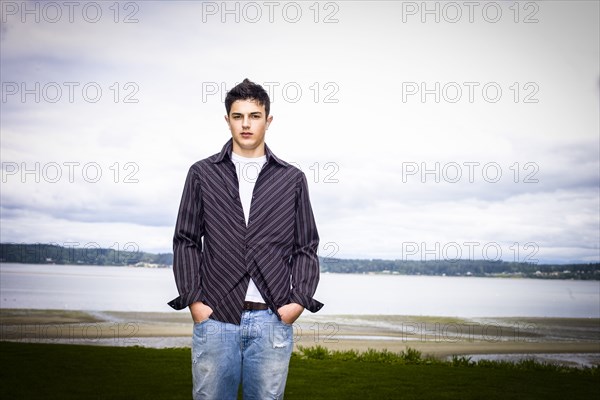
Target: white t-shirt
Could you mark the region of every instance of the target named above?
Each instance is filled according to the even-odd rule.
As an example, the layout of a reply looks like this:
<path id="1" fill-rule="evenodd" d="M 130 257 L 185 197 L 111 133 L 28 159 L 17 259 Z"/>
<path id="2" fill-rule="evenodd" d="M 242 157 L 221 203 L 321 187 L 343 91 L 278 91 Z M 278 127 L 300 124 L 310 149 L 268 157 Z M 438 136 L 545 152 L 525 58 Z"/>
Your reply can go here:
<path id="1" fill-rule="evenodd" d="M 266 161 L 266 155 L 255 158 L 247 158 L 236 154 L 232 150 L 231 157 L 236 169 L 239 185 L 239 194 L 245 218 L 246 224 L 248 224 L 250 210 L 255 183 L 262 168 Z M 255 302 L 266 303 L 252 279 L 251 278 L 246 295 L 245 300 Z"/>

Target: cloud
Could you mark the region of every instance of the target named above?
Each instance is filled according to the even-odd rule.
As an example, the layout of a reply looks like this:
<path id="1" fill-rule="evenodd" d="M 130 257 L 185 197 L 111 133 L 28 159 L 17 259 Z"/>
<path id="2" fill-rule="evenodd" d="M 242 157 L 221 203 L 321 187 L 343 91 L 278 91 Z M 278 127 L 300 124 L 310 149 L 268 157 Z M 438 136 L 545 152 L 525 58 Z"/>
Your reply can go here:
<path id="1" fill-rule="evenodd" d="M 401 3 L 342 2 L 317 11 L 304 2 L 300 20 L 292 24 L 292 5 L 280 4 L 269 21 L 269 10 L 262 5 L 262 18 L 255 22 L 246 3 L 237 3 L 238 11 L 222 14 L 221 3 L 179 2 L 145 2 L 119 9 L 117 21 L 109 3 L 100 3 L 103 18 L 90 24 L 77 9 L 72 23 L 65 12 L 59 22 L 21 20 L 21 15 L 8 15 L 2 26 L 2 187 L 1 198 L 2 241 L 134 241 L 144 250 L 170 251 L 170 240 L 186 171 L 193 162 L 218 152 L 228 138 L 222 101 L 226 91 L 246 76 L 271 90 L 273 120 L 266 141 L 277 155 L 298 165 L 306 174 L 322 240 L 321 253 L 364 258 L 404 258 L 407 243 L 444 244 L 456 242 L 500 243 L 505 258 L 516 257 L 510 243 L 520 244 L 519 258 L 532 253 L 523 245 L 536 242 L 538 259 L 554 261 L 599 260 L 599 176 L 598 5 L 592 2 L 569 6 L 561 2 L 544 3 L 534 24 L 515 23 L 513 11 L 503 4 L 502 20 L 489 24 L 477 8 L 472 24 L 464 8 L 461 21 L 449 23 L 441 13 L 439 23 L 406 13 Z M 127 15 L 138 22 L 122 23 Z M 323 23 L 328 15 L 338 22 Z M 56 181 L 57 165 L 62 177 Z"/>

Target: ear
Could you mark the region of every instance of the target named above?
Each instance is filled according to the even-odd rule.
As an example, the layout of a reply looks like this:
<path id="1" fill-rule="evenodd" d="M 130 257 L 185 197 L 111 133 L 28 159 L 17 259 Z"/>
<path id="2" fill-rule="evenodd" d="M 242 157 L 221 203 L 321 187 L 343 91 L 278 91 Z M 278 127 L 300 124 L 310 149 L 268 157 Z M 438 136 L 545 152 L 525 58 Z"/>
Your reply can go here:
<path id="1" fill-rule="evenodd" d="M 224 118 L 229 127 L 230 129 L 231 127 L 228 115 L 224 115 Z"/>
<path id="2" fill-rule="evenodd" d="M 266 129 L 268 129 L 273 119 L 273 116 L 271 115 L 270 114 L 268 118 L 267 116 L 266 123 Z"/>

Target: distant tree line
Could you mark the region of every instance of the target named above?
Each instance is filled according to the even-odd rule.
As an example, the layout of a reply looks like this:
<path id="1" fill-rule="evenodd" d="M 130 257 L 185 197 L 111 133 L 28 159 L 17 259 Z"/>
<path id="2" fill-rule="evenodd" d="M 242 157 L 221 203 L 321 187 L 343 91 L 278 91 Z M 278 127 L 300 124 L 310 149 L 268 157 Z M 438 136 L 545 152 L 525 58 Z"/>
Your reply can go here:
<path id="1" fill-rule="evenodd" d="M 412 260 L 352 259 L 325 258 L 320 257 L 321 272 L 364 274 L 387 274 L 410 275 L 499 277 L 520 277 L 550 279 L 600 280 L 600 263 L 576 264 L 542 264 L 485 260 L 432 260 L 428 261 Z M 0 248 L 0 262 L 11 263 L 44 264 L 59 264 L 125 266 L 130 265 L 164 267 L 171 267 L 173 263 L 173 253 L 151 253 L 139 251 L 135 245 L 112 248 L 101 248 L 96 244 L 62 246 L 54 244 L 33 244 L 1 243 Z"/>
<path id="2" fill-rule="evenodd" d="M 418 260 L 348 259 L 321 258 L 321 272 L 346 273 L 379 273 L 409 275 L 458 276 L 499 277 L 519 277 L 555 279 L 571 279 L 600 280 L 600 263 L 576 264 L 542 264 L 485 260 L 434 260 L 424 261 Z"/>
<path id="3" fill-rule="evenodd" d="M 122 245 L 115 244 L 115 248 L 101 248 L 95 243 L 87 243 L 83 245 L 73 243 L 71 246 L 63 246 L 52 244 L 29 244 L 1 243 L 0 248 L 0 262 L 13 263 L 44 264 L 68 264 L 123 266 L 141 263 L 154 264 L 158 266 L 167 267 L 171 266 L 173 262 L 173 253 L 154 254 L 140 251 L 134 243 Z"/>

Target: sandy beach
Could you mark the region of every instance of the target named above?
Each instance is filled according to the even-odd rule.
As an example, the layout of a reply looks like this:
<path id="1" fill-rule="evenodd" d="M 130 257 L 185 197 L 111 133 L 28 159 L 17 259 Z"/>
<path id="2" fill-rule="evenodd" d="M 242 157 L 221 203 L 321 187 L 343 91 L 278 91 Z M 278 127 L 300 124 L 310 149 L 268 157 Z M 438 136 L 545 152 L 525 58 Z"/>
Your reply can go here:
<path id="1" fill-rule="evenodd" d="M 491 355 L 495 358 L 535 355 L 539 358 L 560 359 L 567 363 L 594 365 L 600 364 L 600 318 L 456 318 L 425 316 L 365 315 L 320 315 L 304 314 L 294 325 L 295 345 L 307 347 L 320 345 L 333 350 L 345 350 L 352 349 L 363 351 L 369 348 L 399 352 L 409 347 L 439 358 L 455 355 Z M 192 323 L 188 312 L 111 312 L 51 310 L 1 309 L 0 314 L 0 340 L 47 343 L 65 343 L 116 346 L 177 347 L 190 347 L 191 341 Z"/>

